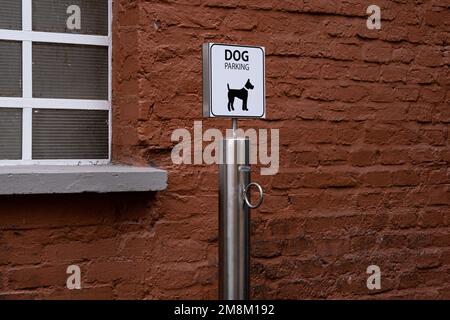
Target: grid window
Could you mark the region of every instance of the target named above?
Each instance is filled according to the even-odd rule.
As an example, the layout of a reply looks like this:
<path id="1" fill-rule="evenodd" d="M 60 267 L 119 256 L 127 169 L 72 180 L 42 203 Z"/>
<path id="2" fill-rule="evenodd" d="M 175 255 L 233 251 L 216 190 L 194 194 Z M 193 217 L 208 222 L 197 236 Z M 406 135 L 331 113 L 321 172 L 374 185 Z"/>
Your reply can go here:
<path id="1" fill-rule="evenodd" d="M 45 43 L 33 43 L 33 97 L 38 98 L 88 99 L 108 100 L 108 48 L 99 46 L 74 45 Z"/>
<path id="2" fill-rule="evenodd" d="M 2 0 L 2 8 L 0 13 L 0 164 L 81 164 L 108 163 L 110 158 L 111 76 L 111 34 L 110 30 L 111 10 L 111 0 Z"/>
<path id="3" fill-rule="evenodd" d="M 33 159 L 66 159 L 103 158 L 108 157 L 108 112 L 101 110 L 72 110 L 50 109 L 34 109 L 32 119 L 33 127 Z"/>
<path id="4" fill-rule="evenodd" d="M 22 11 L 22 0 L 2 0 L 0 4 L 1 4 L 0 17 L 0 29 L 5 29 L 20 30 L 22 27 L 22 21 L 21 17 Z"/>
<path id="5" fill-rule="evenodd" d="M 22 43 L 17 41 L 4 41 L 0 40 L 0 97 L 22 97 Z"/>
<path id="6" fill-rule="evenodd" d="M 22 140 L 22 110 L 18 108 L 0 108 L 0 158 L 5 159 L 16 160 L 21 159 L 22 155 L 21 138 Z"/>

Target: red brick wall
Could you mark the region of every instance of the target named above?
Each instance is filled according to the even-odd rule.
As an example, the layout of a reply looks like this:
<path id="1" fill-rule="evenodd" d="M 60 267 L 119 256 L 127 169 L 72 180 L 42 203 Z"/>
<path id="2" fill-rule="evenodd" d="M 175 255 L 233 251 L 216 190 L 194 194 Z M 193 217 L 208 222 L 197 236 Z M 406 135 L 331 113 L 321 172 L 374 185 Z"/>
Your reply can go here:
<path id="1" fill-rule="evenodd" d="M 179 128 L 191 129 L 195 120 L 201 120 L 201 44 L 208 41 L 265 45 L 267 56 L 267 121 L 240 121 L 247 127 L 280 129 L 280 173 L 274 176 L 259 176 L 255 168 L 254 180 L 261 181 L 267 194 L 263 207 L 252 214 L 252 298 L 450 298 L 450 142 L 449 137 L 450 107 L 449 78 L 450 6 L 448 1 L 358 1 L 354 0 L 236 1 L 199 0 L 147 1 L 115 0 L 114 4 L 113 73 L 114 116 L 113 149 L 115 161 L 132 164 L 153 164 L 169 171 L 169 189 L 153 195 L 88 195 L 0 197 L 0 298 L 217 298 L 217 166 L 172 165 L 170 158 L 172 130 Z M 65 290 L 65 268 L 71 264 L 81 265 L 83 290 Z M 382 30 L 366 29 L 366 7 L 377 3 L 382 9 Z M 368 291 L 366 268 L 374 263 L 382 269 L 381 290 Z M 203 123 L 204 128 L 218 127 L 224 129 L 230 126 L 229 121 L 209 120 Z"/>

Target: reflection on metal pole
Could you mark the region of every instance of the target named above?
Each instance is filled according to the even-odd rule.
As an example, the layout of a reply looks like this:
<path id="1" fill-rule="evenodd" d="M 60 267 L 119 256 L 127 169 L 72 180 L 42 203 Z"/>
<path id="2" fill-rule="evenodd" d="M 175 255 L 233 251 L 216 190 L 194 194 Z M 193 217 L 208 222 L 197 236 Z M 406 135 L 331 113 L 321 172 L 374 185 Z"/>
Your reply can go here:
<path id="1" fill-rule="evenodd" d="M 219 298 L 226 300 L 242 300 L 249 299 L 249 275 L 250 253 L 250 207 L 258 207 L 261 203 L 263 195 L 259 184 L 250 182 L 250 142 L 248 138 L 236 136 L 237 120 L 233 118 L 233 137 L 228 137 L 221 141 L 220 147 L 219 184 L 219 286 Z M 257 186 L 260 191 L 260 199 L 256 205 L 251 205 L 249 198 L 249 189 L 252 185 Z"/>

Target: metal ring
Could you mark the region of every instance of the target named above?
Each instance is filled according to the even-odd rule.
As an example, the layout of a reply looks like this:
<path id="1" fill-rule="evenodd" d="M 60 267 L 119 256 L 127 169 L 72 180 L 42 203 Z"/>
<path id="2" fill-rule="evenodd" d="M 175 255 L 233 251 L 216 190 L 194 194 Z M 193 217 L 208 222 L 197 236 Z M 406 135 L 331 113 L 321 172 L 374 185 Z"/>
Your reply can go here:
<path id="1" fill-rule="evenodd" d="M 264 196 L 262 186 L 255 182 L 250 182 L 243 190 L 244 200 L 248 207 L 255 209 L 259 207 L 262 203 Z M 250 189 L 251 186 L 256 186 L 259 192 L 259 198 L 256 204 L 251 204 L 248 198 L 248 194 L 247 194 Z"/>

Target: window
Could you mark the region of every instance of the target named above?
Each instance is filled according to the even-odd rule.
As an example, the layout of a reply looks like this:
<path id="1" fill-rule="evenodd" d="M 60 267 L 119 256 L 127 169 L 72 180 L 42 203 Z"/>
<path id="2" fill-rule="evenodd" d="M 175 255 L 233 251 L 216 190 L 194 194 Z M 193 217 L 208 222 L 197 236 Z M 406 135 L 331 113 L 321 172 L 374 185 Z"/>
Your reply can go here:
<path id="1" fill-rule="evenodd" d="M 111 0 L 1 0 L 0 17 L 0 165 L 17 164 L 100 164 L 110 162 L 111 128 Z"/>

